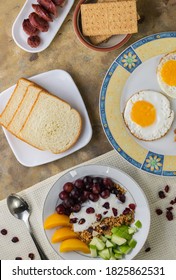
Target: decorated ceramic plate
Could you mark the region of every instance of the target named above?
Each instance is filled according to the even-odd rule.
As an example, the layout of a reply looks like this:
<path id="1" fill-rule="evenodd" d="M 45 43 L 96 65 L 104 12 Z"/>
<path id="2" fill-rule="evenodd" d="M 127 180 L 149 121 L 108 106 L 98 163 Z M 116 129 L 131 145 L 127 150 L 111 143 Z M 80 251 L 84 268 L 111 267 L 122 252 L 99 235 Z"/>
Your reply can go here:
<path id="1" fill-rule="evenodd" d="M 155 175 L 170 176 L 176 176 L 176 144 L 175 140 L 176 116 L 169 131 L 164 137 L 154 141 L 142 141 L 133 136 L 126 127 L 122 116 L 127 100 L 135 93 L 142 90 L 148 90 L 157 91 L 163 93 L 157 81 L 156 69 L 161 58 L 168 53 L 176 50 L 176 32 L 164 32 L 148 36 L 134 43 L 126 49 L 117 57 L 108 70 L 103 82 L 100 94 L 100 114 L 103 128 L 110 143 L 117 152 L 130 163 L 140 169 Z M 176 115 L 176 99 L 168 98 L 171 104 L 171 108 Z"/>

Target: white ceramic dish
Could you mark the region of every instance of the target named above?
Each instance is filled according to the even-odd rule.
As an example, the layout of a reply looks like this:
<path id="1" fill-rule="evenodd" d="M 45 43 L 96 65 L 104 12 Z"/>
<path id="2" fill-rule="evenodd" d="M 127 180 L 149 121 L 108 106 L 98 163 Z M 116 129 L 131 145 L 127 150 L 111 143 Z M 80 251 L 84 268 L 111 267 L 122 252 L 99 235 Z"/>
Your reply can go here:
<path id="1" fill-rule="evenodd" d="M 27 0 L 24 5 L 17 17 L 12 27 L 12 36 L 15 42 L 19 47 L 28 52 L 33 53 L 37 53 L 42 51 L 48 47 L 54 38 L 59 29 L 64 21 L 72 6 L 74 2 L 74 0 L 67 0 L 64 7 L 62 8 L 58 7 L 59 14 L 58 17 L 53 20 L 53 22 L 49 23 L 49 28 L 48 32 L 40 32 L 39 35 L 41 39 L 41 43 L 40 44 L 37 48 L 33 48 L 28 45 L 27 42 L 28 35 L 24 32 L 22 26 L 23 20 L 28 18 L 29 14 L 34 11 L 32 7 L 32 4 L 38 4 L 36 0 Z"/>
<path id="2" fill-rule="evenodd" d="M 51 214 L 55 211 L 55 207 L 59 204 L 58 195 L 62 188 L 65 182 L 72 182 L 79 178 L 89 175 L 96 176 L 105 177 L 109 177 L 119 184 L 130 193 L 134 200 L 137 206 L 136 208 L 135 221 L 140 220 L 142 223 L 142 228 L 136 233 L 134 237 L 137 241 L 137 245 L 130 253 L 125 256 L 125 259 L 133 259 L 142 248 L 147 238 L 149 232 L 150 226 L 150 212 L 148 203 L 145 195 L 139 186 L 132 178 L 122 171 L 118 169 L 105 166 L 97 165 L 88 165 L 73 169 L 65 174 L 61 177 L 56 182 L 52 187 L 49 192 L 47 196 L 44 204 L 43 213 L 43 221 Z M 45 233 L 49 242 L 52 247 L 62 259 L 71 260 L 88 260 L 92 259 L 90 255 L 84 254 L 76 251 L 65 253 L 59 253 L 59 243 L 53 244 L 50 241 L 55 229 L 51 230 L 45 230 Z"/>
<path id="3" fill-rule="evenodd" d="M 35 82 L 53 94 L 68 102 L 71 106 L 79 111 L 81 115 L 83 123 L 82 130 L 80 137 L 73 147 L 66 151 L 60 154 L 53 154 L 47 151 L 41 151 L 35 148 L 20 140 L 14 136 L 4 128 L 3 129 L 8 142 L 13 152 L 17 159 L 22 165 L 30 167 L 36 166 L 50 162 L 64 157 L 80 149 L 86 145 L 90 140 L 92 136 L 92 130 L 88 114 L 85 106 L 79 91 L 70 75 L 66 72 L 62 70 L 52 70 L 29 78 L 30 80 Z M 15 85 L 0 94 L 0 113 L 1 113 L 10 97 L 15 87 Z"/>

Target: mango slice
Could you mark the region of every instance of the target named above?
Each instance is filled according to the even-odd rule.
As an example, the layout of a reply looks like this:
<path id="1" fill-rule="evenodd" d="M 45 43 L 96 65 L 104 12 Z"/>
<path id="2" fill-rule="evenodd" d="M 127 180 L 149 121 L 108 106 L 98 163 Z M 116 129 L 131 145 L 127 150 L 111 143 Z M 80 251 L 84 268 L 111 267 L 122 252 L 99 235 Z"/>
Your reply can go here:
<path id="1" fill-rule="evenodd" d="M 61 243 L 60 248 L 60 252 L 78 251 L 80 251 L 87 254 L 90 253 L 90 250 L 88 246 L 82 241 L 78 239 L 72 238 L 70 239 L 65 240 Z"/>
<path id="2" fill-rule="evenodd" d="M 60 242 L 64 240 L 73 238 L 77 238 L 78 235 L 72 230 L 71 231 L 70 227 L 64 227 L 57 229 L 54 233 L 52 237 L 51 242 L 54 243 Z"/>
<path id="3" fill-rule="evenodd" d="M 44 222 L 44 229 L 50 229 L 54 228 L 58 226 L 71 226 L 71 224 L 69 222 L 69 217 L 67 215 L 63 215 L 56 213 L 54 213 L 49 216 L 48 216 Z"/>

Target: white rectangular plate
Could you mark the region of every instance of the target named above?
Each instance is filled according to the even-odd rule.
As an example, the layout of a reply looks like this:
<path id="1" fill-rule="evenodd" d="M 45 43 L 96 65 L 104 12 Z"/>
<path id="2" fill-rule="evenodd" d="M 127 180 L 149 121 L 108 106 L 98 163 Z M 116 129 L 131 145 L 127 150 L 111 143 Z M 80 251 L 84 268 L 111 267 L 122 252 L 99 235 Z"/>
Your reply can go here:
<path id="1" fill-rule="evenodd" d="M 27 0 L 24 5 L 17 17 L 12 27 L 12 36 L 15 42 L 19 47 L 28 52 L 33 53 L 37 53 L 42 51 L 48 47 L 54 38 L 56 34 L 60 28 L 62 24 L 70 10 L 74 2 L 74 0 L 66 0 L 66 2 L 63 8 L 59 7 L 58 8 L 58 17 L 53 20 L 54 21 L 49 23 L 49 30 L 46 32 L 40 32 L 39 35 L 41 41 L 40 45 L 36 48 L 33 48 L 29 46 L 27 42 L 27 38 L 29 37 L 24 31 L 22 27 L 23 20 L 28 18 L 29 14 L 34 11 L 32 7 L 32 4 L 38 4 L 36 0 Z"/>
<path id="2" fill-rule="evenodd" d="M 20 140 L 9 132 L 4 128 L 3 129 L 8 142 L 13 152 L 17 159 L 21 164 L 25 166 L 32 167 L 44 164 L 64 157 L 80 149 L 86 145 L 90 140 L 92 136 L 92 129 L 87 111 L 79 91 L 73 80 L 70 75 L 66 72 L 62 70 L 52 70 L 29 78 L 29 80 L 33 81 L 40 85 L 53 94 L 59 97 L 67 102 L 81 114 L 82 120 L 82 131 L 80 136 L 78 140 L 73 147 L 66 151 L 62 153 L 58 154 L 53 154 L 48 151 L 41 151 Z M 0 94 L 0 113 L 2 112 L 14 89 L 15 85 Z"/>

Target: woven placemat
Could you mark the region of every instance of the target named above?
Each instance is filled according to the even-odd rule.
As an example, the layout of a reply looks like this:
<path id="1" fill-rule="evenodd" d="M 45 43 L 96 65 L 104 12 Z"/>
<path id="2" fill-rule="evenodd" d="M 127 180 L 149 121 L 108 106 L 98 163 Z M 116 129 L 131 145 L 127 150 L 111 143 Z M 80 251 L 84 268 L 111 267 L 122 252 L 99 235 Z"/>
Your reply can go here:
<path id="1" fill-rule="evenodd" d="M 110 166 L 119 168 L 134 178 L 144 191 L 148 199 L 151 212 L 151 226 L 148 238 L 144 246 L 135 258 L 136 259 L 145 260 L 158 259 L 167 260 L 169 259 L 176 260 L 176 203 L 173 207 L 174 220 L 168 221 L 166 217 L 166 207 L 171 206 L 170 201 L 176 197 L 176 182 L 174 177 L 164 177 L 151 175 L 134 167 L 121 157 L 117 152 L 113 150 L 105 154 L 86 162 L 80 165 L 89 164 L 97 164 Z M 7 230 L 7 235 L 0 234 L 0 260 L 12 260 L 19 256 L 23 259 L 30 259 L 29 254 L 33 253 L 36 259 L 40 259 L 36 249 L 27 230 L 25 225 L 21 221 L 16 219 L 10 214 L 6 204 L 6 200 L 2 200 L 0 203 L 0 232 L 3 228 Z M 49 190 L 59 177 L 69 170 L 63 172 L 49 178 L 19 193 L 23 197 L 25 198 L 30 205 L 32 209 L 31 219 L 30 220 L 36 237 L 39 241 L 47 255 L 49 259 L 57 260 L 59 257 L 49 244 L 43 230 L 42 221 L 42 212 L 44 201 Z M 158 195 L 159 191 L 164 189 L 167 184 L 170 188 L 164 199 L 160 199 Z M 163 211 L 163 215 L 158 216 L 155 211 L 159 206 Z M 13 237 L 18 237 L 18 242 L 12 242 Z M 150 250 L 147 253 L 146 248 L 150 248 Z"/>

